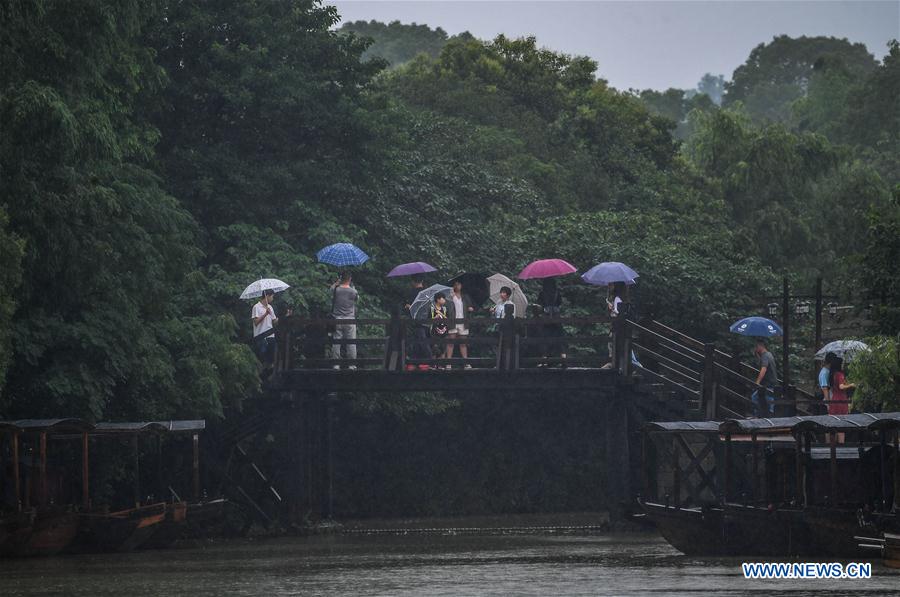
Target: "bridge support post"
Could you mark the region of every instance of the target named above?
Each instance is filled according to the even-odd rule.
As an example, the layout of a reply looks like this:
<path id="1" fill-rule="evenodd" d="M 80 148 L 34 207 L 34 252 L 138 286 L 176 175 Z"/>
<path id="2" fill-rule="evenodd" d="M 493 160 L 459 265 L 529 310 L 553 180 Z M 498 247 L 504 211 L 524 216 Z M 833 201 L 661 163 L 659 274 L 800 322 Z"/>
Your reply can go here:
<path id="1" fill-rule="evenodd" d="M 507 304 L 504 309 L 504 316 L 501 320 L 500 325 L 500 338 L 498 350 L 498 369 L 503 370 L 508 370 L 513 369 L 516 364 L 517 360 L 513 358 L 513 353 L 515 341 L 516 325 L 513 305 Z"/>
<path id="2" fill-rule="evenodd" d="M 402 370 L 404 366 L 403 359 L 403 324 L 400 318 L 400 307 L 395 305 L 391 312 L 390 322 L 386 326 L 387 347 L 385 353 L 384 369 L 391 371 L 395 371 Z"/>
<path id="3" fill-rule="evenodd" d="M 333 517 L 333 465 L 332 452 L 331 395 L 318 392 L 307 392 L 303 397 L 301 410 L 302 424 L 302 454 L 301 475 L 303 486 L 300 497 L 300 505 L 304 521 L 313 523 Z"/>
<path id="4" fill-rule="evenodd" d="M 628 505 L 632 498 L 629 441 L 629 421 L 627 404 L 621 390 L 608 402 L 605 435 L 606 495 L 611 520 L 622 520 Z"/>

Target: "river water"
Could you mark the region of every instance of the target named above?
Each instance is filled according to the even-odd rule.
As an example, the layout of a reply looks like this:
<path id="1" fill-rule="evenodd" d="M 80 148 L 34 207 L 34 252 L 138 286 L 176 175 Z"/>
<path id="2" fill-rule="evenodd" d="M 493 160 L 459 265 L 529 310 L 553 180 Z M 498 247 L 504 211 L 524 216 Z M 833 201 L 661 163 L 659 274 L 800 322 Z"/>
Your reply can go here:
<path id="1" fill-rule="evenodd" d="M 274 595 L 431 595 L 680 595 L 741 594 L 809 596 L 856 594 L 881 595 L 900 592 L 900 571 L 874 565 L 871 580 L 748 581 L 741 576 L 740 560 L 684 557 L 657 536 L 648 534 L 570 536 L 549 534 L 489 536 L 440 534 L 410 535 L 343 535 L 226 541 L 213 545 L 123 554 L 68 556 L 40 559 L 0 561 L 0 595 L 144 596 L 207 595 L 225 596 Z"/>

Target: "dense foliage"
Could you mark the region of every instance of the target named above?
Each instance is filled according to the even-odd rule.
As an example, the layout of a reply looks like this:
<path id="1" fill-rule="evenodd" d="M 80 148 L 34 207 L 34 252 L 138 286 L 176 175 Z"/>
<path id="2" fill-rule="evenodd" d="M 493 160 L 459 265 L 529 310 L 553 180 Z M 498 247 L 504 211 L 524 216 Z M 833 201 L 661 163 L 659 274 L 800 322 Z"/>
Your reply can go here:
<path id="1" fill-rule="evenodd" d="M 739 102 L 743 103 L 755 119 L 788 123 L 791 117 L 791 104 L 802 96 L 814 73 L 825 61 L 841 63 L 854 77 L 863 77 L 876 68 L 877 63 L 866 47 L 859 43 L 852 44 L 846 40 L 829 37 L 807 37 L 793 38 L 783 35 L 766 44 L 760 44 L 753 49 L 747 61 L 736 69 L 730 81 L 726 83 L 724 105 L 729 106 Z"/>
<path id="2" fill-rule="evenodd" d="M 436 58 L 451 37 L 440 27 L 432 29 L 427 25 L 414 23 L 409 25 L 402 24 L 398 21 L 393 21 L 387 24 L 373 20 L 367 21 L 344 22 L 339 30 L 343 33 L 351 33 L 363 38 L 371 39 L 372 44 L 362 53 L 362 60 L 369 60 L 375 58 L 384 60 L 390 65 L 396 67 L 411 60 L 421 53 Z M 471 37 L 468 33 L 463 33 L 458 37 Z"/>
<path id="3" fill-rule="evenodd" d="M 94 418 L 221 417 L 258 392 L 257 364 L 247 346 L 250 307 L 236 296 L 257 277 L 278 276 L 293 286 L 284 298 L 302 314 L 324 309 L 334 270 L 315 262 L 315 250 L 333 241 L 354 241 L 373 257 L 356 275 L 364 315 L 381 315 L 397 302 L 399 288 L 383 278 L 395 263 L 424 259 L 440 267 L 442 277 L 466 270 L 513 274 L 534 257 L 562 257 L 583 268 L 601 260 L 623 260 L 641 271 L 639 299 L 641 311 L 708 340 L 722 336 L 729 320 L 756 309 L 782 273 L 804 283 L 818 273 L 864 290 L 879 301 L 879 327 L 887 334 L 897 333 L 897 199 L 888 190 L 896 182 L 898 47 L 878 65 L 865 50 L 839 40 L 780 39 L 758 48 L 722 93 L 721 77 L 703 77 L 700 93 L 618 91 L 596 76 L 596 62 L 540 48 L 534 38 L 478 40 L 420 26 L 354 22 L 337 31 L 338 13 L 317 0 L 153 3 L 43 0 L 0 8 L 0 119 L 0 411 L 4 417 L 66 415 Z M 396 442 L 381 454 L 392 461 L 406 450 L 428 457 L 429 438 L 467 428 L 466 445 L 454 454 L 469 460 L 479 428 L 471 420 L 506 421 L 483 466 L 471 472 L 442 456 L 447 475 L 479 484 L 506 471 L 509 491 L 495 504 L 471 497 L 448 509 L 527 509 L 587 506 L 537 486 L 556 473 L 509 468 L 510 450 L 525 443 L 516 434 L 535 413 L 499 402 L 491 413 L 431 397 L 385 399 L 359 395 L 349 418 L 375 421 L 359 445 L 357 471 L 385 472 L 365 458 L 388 431 L 375 425 L 397 416 L 414 447 Z M 589 443 L 589 430 L 577 425 L 570 445 L 558 420 L 540 450 L 563 458 L 569 472 L 594 470 L 571 447 Z M 572 280 L 563 286 L 566 310 L 589 314 L 603 309 L 602 292 Z M 345 507 L 367 513 L 359 496 Z"/>
<path id="4" fill-rule="evenodd" d="M 871 350 L 858 353 L 849 365 L 848 381 L 855 383 L 857 387 L 852 397 L 853 407 L 863 412 L 895 412 L 900 410 L 900 336 L 895 337 L 878 336 L 865 339 Z"/>

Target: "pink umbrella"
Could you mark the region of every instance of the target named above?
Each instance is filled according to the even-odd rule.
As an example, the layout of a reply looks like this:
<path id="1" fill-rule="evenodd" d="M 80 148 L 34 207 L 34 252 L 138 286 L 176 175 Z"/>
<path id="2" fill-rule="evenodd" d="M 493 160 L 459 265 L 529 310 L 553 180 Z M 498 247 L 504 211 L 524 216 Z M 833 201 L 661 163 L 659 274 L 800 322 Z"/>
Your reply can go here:
<path id="1" fill-rule="evenodd" d="M 566 261 L 561 259 L 544 259 L 535 261 L 526 266 L 517 276 L 520 279 L 529 279 L 546 278 L 566 275 L 578 271 L 575 267 Z"/>

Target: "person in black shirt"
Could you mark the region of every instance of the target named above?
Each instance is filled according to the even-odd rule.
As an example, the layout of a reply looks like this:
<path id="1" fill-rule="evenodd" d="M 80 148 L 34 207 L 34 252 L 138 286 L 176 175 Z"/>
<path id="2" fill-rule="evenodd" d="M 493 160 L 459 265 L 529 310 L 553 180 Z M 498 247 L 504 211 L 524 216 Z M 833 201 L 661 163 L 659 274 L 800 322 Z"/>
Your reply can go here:
<path id="1" fill-rule="evenodd" d="M 430 349 L 428 344 L 428 340 L 430 331 L 430 321 L 423 324 L 416 322 L 413 326 L 413 338 L 410 344 L 409 357 L 413 359 L 427 359 L 431 358 Z M 424 288 L 423 279 L 419 276 L 413 276 L 411 283 L 411 287 L 408 293 L 406 302 L 404 305 L 404 311 L 409 315 L 409 310 L 418 295 Z M 410 364 L 406 365 L 406 370 L 414 370 L 417 366 Z M 420 369 L 425 370 L 429 369 L 428 364 L 419 365 Z"/>
<path id="2" fill-rule="evenodd" d="M 545 337 L 561 338 L 565 333 L 562 324 L 552 321 L 560 316 L 562 303 L 562 297 L 557 286 L 556 278 L 545 278 L 542 285 L 542 289 L 538 296 L 538 303 L 541 308 L 544 319 L 548 321 L 544 324 L 541 334 Z M 542 357 L 558 357 L 566 359 L 566 347 L 562 341 L 558 340 L 542 345 Z"/>

